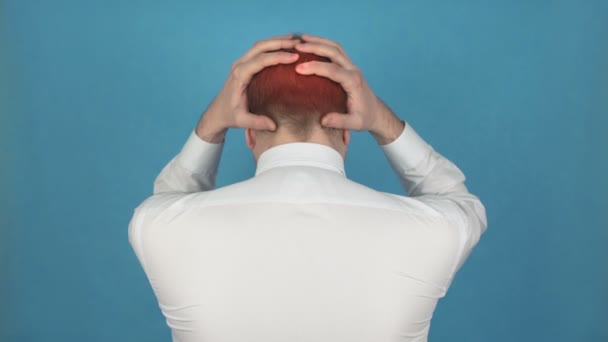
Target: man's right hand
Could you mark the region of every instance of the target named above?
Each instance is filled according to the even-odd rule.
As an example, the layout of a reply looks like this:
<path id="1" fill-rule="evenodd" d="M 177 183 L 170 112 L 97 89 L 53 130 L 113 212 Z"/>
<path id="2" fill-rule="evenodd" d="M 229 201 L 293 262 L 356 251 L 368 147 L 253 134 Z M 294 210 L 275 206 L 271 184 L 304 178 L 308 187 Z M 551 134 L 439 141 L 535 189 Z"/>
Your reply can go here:
<path id="1" fill-rule="evenodd" d="M 382 100 L 375 95 L 365 80 L 361 72 L 353 63 L 339 44 L 326 38 L 304 34 L 302 37 L 303 43 L 295 45 L 296 50 L 311 53 L 329 58 L 331 63 L 316 61 L 307 62 L 298 65 L 296 72 L 305 75 L 313 74 L 326 77 L 340 84 L 347 94 L 347 105 L 348 113 L 328 113 L 324 115 L 321 122 L 324 126 L 328 127 L 361 131 L 369 131 L 380 145 L 385 145 L 395 140 L 402 132 L 405 126 L 405 122 L 399 119 Z"/>
<path id="2" fill-rule="evenodd" d="M 290 35 L 279 36 L 256 42 L 253 47 L 232 65 L 231 72 L 222 89 L 203 114 L 196 127 L 196 134 L 202 139 L 211 143 L 221 143 L 224 139 L 227 129 L 232 127 L 237 128 L 249 128 L 257 130 L 268 130 L 272 131 L 276 129 L 276 125 L 270 118 L 260 115 L 255 115 L 249 112 L 247 104 L 246 92 L 247 86 L 254 75 L 266 67 L 278 64 L 287 64 L 295 62 L 298 58 L 298 53 L 278 52 L 269 52 L 275 50 L 292 48 L 301 41 Z"/>

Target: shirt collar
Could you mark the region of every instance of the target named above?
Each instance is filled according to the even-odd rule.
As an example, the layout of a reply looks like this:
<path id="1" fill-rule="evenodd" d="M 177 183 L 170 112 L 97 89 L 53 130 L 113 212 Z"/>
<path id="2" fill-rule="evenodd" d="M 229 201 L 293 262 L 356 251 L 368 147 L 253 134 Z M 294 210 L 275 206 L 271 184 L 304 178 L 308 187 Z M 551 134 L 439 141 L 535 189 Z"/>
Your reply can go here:
<path id="1" fill-rule="evenodd" d="M 259 157 L 257 162 L 256 175 L 276 167 L 301 165 L 302 166 L 311 166 L 326 169 L 340 174 L 345 176 L 344 164 L 344 160 L 338 151 L 326 145 L 308 142 L 292 142 L 271 147 L 262 153 Z"/>

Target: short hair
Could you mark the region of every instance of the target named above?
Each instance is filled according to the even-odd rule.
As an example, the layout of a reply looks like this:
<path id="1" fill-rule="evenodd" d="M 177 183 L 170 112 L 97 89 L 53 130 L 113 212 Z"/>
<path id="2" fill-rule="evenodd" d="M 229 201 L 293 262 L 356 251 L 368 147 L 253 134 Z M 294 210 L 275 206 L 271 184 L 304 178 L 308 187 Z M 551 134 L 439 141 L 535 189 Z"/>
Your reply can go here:
<path id="1" fill-rule="evenodd" d="M 280 64 L 267 67 L 254 75 L 247 88 L 247 96 L 249 111 L 254 114 L 267 116 L 274 120 L 278 128 L 282 126 L 301 139 L 307 139 L 316 125 L 320 125 L 320 120 L 323 115 L 329 112 L 347 113 L 347 95 L 341 85 L 326 77 L 315 75 L 301 75 L 295 71 L 295 65 L 310 61 L 332 62 L 329 58 L 309 53 L 301 52 L 294 49 L 281 49 L 280 51 L 298 53 L 299 57 L 295 62 L 288 64 Z M 334 129 L 325 128 L 330 131 L 338 131 Z"/>

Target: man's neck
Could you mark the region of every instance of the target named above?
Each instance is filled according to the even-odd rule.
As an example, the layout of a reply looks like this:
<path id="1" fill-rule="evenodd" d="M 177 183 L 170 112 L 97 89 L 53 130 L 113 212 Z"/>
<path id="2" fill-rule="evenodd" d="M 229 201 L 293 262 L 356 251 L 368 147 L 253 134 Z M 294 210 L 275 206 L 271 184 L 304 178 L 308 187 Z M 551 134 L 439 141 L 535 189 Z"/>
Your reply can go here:
<path id="1" fill-rule="evenodd" d="M 332 148 L 340 153 L 344 159 L 345 148 L 341 148 L 341 146 L 336 146 L 337 144 L 322 130 L 315 130 L 308 138 L 304 139 L 288 132 L 278 130 L 272 133 L 268 132 L 262 134 L 258 134 L 258 139 L 257 144 L 259 144 L 259 148 L 257 149 L 256 162 L 260 154 L 273 147 L 285 144 L 299 142 L 314 143 L 324 145 Z"/>

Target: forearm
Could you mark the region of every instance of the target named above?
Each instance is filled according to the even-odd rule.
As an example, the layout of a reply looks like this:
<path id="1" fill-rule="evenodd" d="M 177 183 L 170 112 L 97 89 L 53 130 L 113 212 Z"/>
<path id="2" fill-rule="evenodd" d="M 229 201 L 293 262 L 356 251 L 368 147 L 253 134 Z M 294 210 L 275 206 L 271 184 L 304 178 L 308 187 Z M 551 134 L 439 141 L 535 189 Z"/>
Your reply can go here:
<path id="1" fill-rule="evenodd" d="M 467 191 L 464 186 L 465 176 L 458 167 L 449 160 L 434 150 L 410 125 L 405 124 L 399 136 L 388 143 L 380 145 L 393 169 L 396 173 L 410 196 L 434 195 L 459 191 Z M 383 133 L 379 139 L 385 139 L 387 133 Z"/>
<path id="2" fill-rule="evenodd" d="M 197 128 L 190 135 L 180 151 L 163 169 L 156 179 L 154 185 L 154 194 L 169 192 L 182 192 L 187 193 L 205 191 L 211 190 L 215 188 L 215 180 L 223 148 L 223 136 L 217 134 L 209 138 L 204 130 L 202 136 L 197 133 Z M 203 139 L 207 137 L 209 141 Z"/>
<path id="3" fill-rule="evenodd" d="M 394 113 L 383 101 L 378 98 L 379 106 L 375 127 L 369 131 L 379 145 L 386 145 L 396 140 L 402 133 L 405 127 L 406 123 L 397 117 Z"/>
<path id="4" fill-rule="evenodd" d="M 227 128 L 217 123 L 217 120 L 213 120 L 213 114 L 209 114 L 209 112 L 205 112 L 201 117 L 195 129 L 197 136 L 206 142 L 214 144 L 223 143 L 227 132 Z"/>

